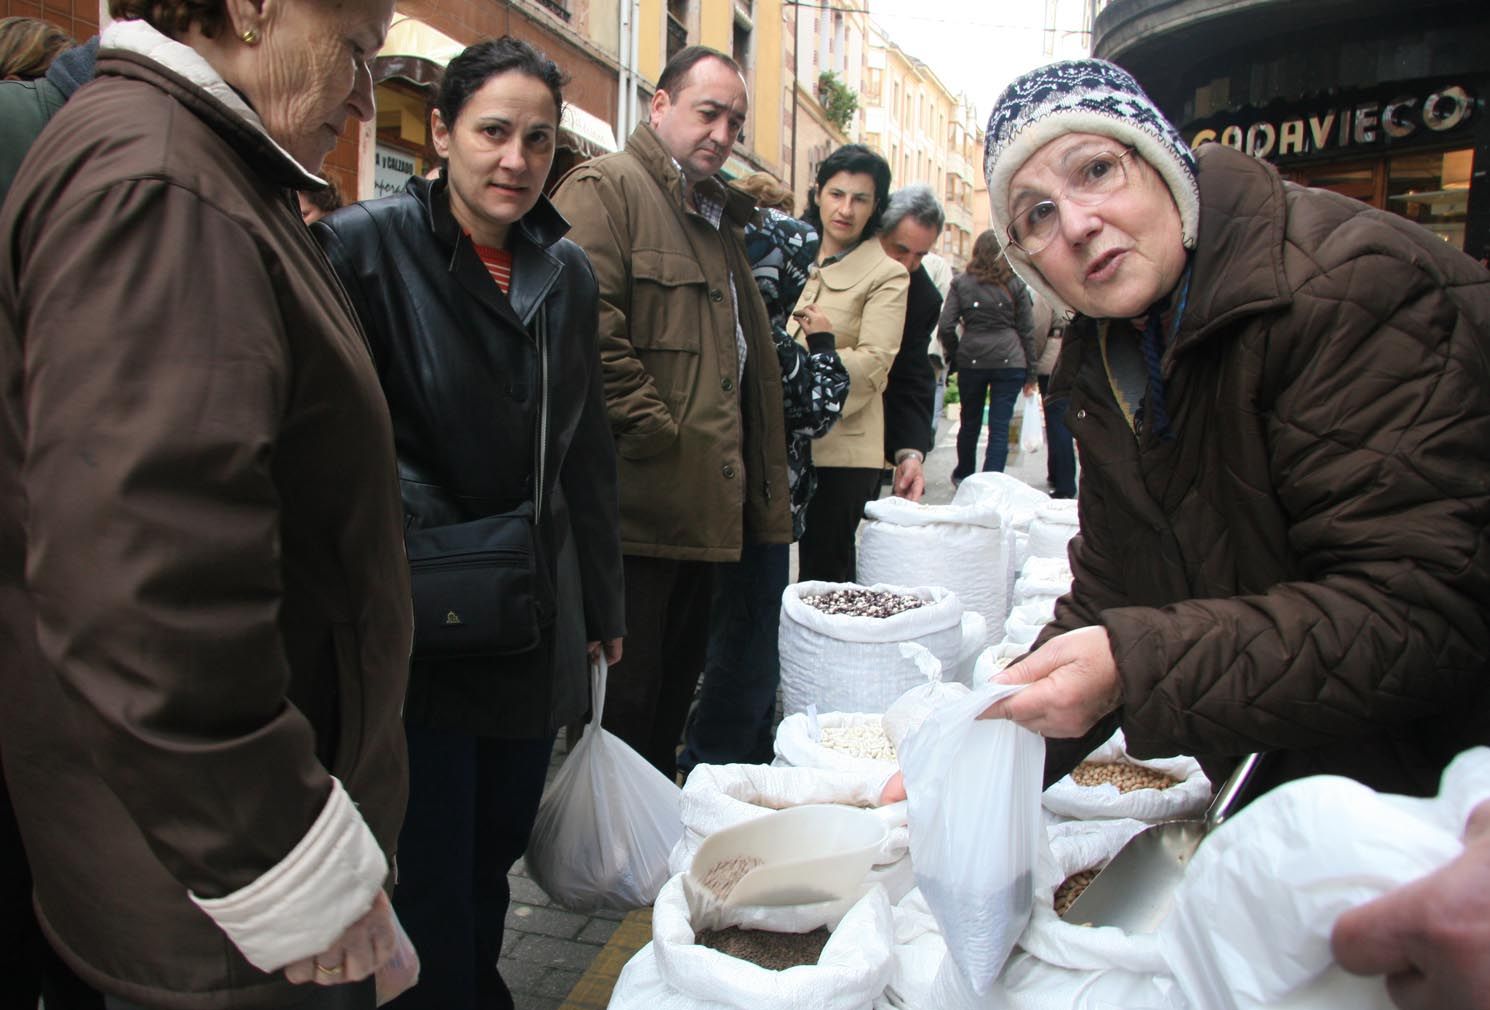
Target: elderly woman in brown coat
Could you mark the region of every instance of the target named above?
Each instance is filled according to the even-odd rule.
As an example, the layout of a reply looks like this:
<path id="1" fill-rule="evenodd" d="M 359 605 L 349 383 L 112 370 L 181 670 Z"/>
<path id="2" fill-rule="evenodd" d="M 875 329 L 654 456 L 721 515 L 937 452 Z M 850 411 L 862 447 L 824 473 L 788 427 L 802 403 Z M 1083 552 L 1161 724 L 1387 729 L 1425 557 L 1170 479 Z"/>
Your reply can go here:
<path id="1" fill-rule="evenodd" d="M 397 937 L 385 889 L 406 795 L 400 720 L 412 623 L 392 436 L 381 390 L 357 320 L 296 209 L 293 191 L 325 185 L 316 173 L 347 122 L 373 115 L 367 59 L 380 48 L 392 15 L 392 0 L 209 2 L 116 0 L 98 52 L 98 80 L 65 106 L 29 152 L 0 222 L 0 642 L 3 763 L 34 874 L 36 906 L 49 939 L 73 969 L 121 1008 L 372 1007 L 371 973 L 387 962 Z"/>
<path id="2" fill-rule="evenodd" d="M 1490 741 L 1490 634 L 1484 602 L 1490 595 L 1490 354 L 1490 279 L 1476 263 L 1410 222 L 1333 194 L 1285 185 L 1269 165 L 1217 145 L 1191 152 L 1125 71 L 1098 60 L 1044 67 L 1011 84 L 991 118 L 987 163 L 993 214 L 1010 239 L 1013 266 L 1061 311 L 1074 314 L 1050 394 L 1070 397 L 1067 419 L 1082 454 L 1081 533 L 1070 549 L 1075 582 L 1031 655 L 1007 673 L 1030 687 L 992 710 L 1053 738 L 1047 756 L 1047 778 L 1064 773 L 1120 723 L 1135 756 L 1195 754 L 1217 782 L 1243 753 L 1266 751 L 1250 793 L 1317 772 L 1350 776 L 1376 789 L 1420 795 L 1437 792 L 1440 770 L 1461 749 Z"/>

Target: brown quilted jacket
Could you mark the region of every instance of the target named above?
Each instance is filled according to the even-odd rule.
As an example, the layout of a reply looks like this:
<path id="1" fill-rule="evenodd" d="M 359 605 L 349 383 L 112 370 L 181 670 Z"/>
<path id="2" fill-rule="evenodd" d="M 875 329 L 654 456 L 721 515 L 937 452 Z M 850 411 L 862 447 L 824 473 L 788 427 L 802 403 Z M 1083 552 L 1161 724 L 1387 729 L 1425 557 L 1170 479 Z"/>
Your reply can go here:
<path id="1" fill-rule="evenodd" d="M 1284 185 L 1271 167 L 1217 144 L 1200 150 L 1201 219 L 1187 308 L 1163 364 L 1174 441 L 1135 437 L 1112 396 L 1090 319 L 1072 326 L 1051 394 L 1071 396 L 1067 421 L 1081 448 L 1080 537 L 1071 544 L 1074 584 L 1040 641 L 1074 628 L 1098 623 L 1108 629 L 1125 696 L 1121 710 L 1081 742 L 1051 742 L 1046 778 L 1065 773 L 1119 720 L 1135 756 L 1195 754 L 1215 780 L 1250 750 L 1269 752 L 1250 794 L 1310 773 L 1342 774 L 1384 791 L 1436 793 L 1439 772 L 1455 752 L 1490 741 L 1490 540 L 1490 273 L 1422 228 L 1331 193 Z"/>

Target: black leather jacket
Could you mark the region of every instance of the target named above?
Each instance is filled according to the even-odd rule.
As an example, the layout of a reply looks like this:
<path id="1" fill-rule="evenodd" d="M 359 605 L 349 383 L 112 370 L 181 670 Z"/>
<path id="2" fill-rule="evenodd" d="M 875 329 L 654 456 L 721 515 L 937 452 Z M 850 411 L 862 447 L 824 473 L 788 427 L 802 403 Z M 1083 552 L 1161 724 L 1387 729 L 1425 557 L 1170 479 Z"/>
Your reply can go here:
<path id="1" fill-rule="evenodd" d="M 583 643 L 624 634 L 615 450 L 603 399 L 599 366 L 597 288 L 587 257 L 563 236 L 569 225 L 545 198 L 514 227 L 509 245 L 514 260 L 510 295 L 503 296 L 450 211 L 446 183 L 414 178 L 402 194 L 345 208 L 312 226 L 364 323 L 392 415 L 407 525 L 445 525 L 508 510 L 532 497 L 539 403 L 540 364 L 535 337 L 539 312 L 546 314 L 549 415 L 544 465 L 545 497 L 538 527 L 558 588 L 559 614 L 552 641 L 523 660 L 415 664 L 404 715 L 412 723 L 504 737 L 538 737 L 582 716 L 590 702 Z"/>

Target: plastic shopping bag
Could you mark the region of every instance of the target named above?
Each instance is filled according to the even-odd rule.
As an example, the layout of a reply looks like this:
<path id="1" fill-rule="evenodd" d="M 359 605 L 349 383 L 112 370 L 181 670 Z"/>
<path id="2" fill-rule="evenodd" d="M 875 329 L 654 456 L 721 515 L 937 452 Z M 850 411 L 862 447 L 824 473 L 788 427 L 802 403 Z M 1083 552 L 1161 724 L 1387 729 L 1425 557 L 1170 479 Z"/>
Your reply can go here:
<path id="1" fill-rule="evenodd" d="M 679 788 L 621 740 L 601 727 L 607 670 L 604 658 L 592 666 L 593 716 L 580 742 L 572 750 L 542 797 L 526 855 L 530 875 L 557 903 L 573 911 L 622 910 L 650 905 L 668 879 L 668 855 L 682 835 Z"/>
<path id="2" fill-rule="evenodd" d="M 1044 448 L 1044 422 L 1039 398 L 1035 393 L 1022 395 L 1022 409 L 1023 413 L 1019 445 L 1021 450 L 1027 453 L 1039 451 Z"/>
<path id="3" fill-rule="evenodd" d="M 990 684 L 936 710 L 906 739 L 899 755 L 909 804 L 910 836 L 917 884 L 942 929 L 961 984 L 956 988 L 982 996 L 988 993 L 1031 915 L 1037 860 L 1045 843 L 1040 802 L 1044 757 L 1044 740 L 1010 721 L 976 719 L 989 705 L 1022 689 L 1022 685 Z M 944 963 L 943 974 L 955 967 Z"/>

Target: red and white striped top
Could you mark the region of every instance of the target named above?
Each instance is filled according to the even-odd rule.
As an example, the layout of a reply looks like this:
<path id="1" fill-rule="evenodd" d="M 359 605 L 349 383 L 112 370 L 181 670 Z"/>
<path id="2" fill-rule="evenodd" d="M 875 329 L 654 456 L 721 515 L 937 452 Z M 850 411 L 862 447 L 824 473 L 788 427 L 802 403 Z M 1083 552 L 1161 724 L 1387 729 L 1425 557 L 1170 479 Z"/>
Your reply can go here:
<path id="1" fill-rule="evenodd" d="M 484 246 L 473 242 L 473 247 L 492 278 L 505 295 L 510 293 L 512 266 L 512 257 L 509 250 Z"/>

